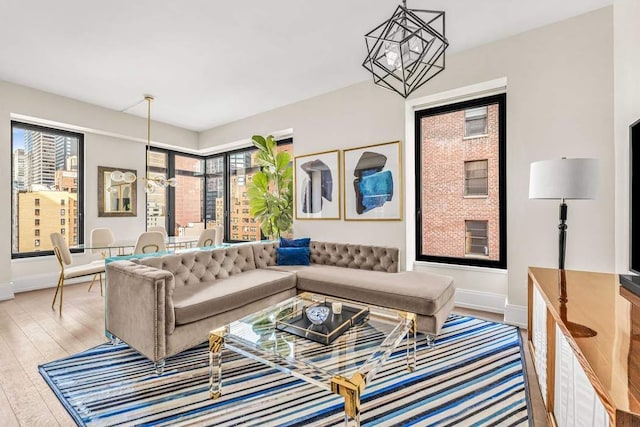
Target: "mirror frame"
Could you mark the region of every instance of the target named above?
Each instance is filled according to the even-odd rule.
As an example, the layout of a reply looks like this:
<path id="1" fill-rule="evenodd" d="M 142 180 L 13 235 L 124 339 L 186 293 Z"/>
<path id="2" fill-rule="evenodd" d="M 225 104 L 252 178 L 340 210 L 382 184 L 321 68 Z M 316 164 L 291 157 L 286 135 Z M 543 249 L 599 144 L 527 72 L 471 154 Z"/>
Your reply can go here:
<path id="1" fill-rule="evenodd" d="M 102 166 L 98 166 L 98 217 L 137 217 L 137 180 L 130 184 L 131 186 L 131 210 L 126 212 L 105 212 L 105 174 L 118 170 L 122 172 L 131 172 L 138 176 L 136 170 Z"/>

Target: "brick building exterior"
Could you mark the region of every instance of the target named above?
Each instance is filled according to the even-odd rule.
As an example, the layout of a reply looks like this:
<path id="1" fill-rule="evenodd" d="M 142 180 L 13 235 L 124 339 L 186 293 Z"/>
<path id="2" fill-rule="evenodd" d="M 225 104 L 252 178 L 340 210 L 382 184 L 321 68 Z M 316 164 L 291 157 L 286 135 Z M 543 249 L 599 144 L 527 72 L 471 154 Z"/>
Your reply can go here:
<path id="1" fill-rule="evenodd" d="M 485 109 L 486 124 L 482 122 L 482 131 L 470 137 L 465 137 L 465 127 L 473 116 L 468 109 L 421 118 L 422 131 L 422 186 L 421 190 L 422 204 L 422 255 L 463 258 L 470 257 L 492 260 L 500 260 L 499 247 L 499 109 L 498 104 L 492 104 Z M 474 180 L 479 183 L 483 190 L 469 189 L 469 171 L 474 165 L 486 166 L 486 179 Z M 486 227 L 486 238 L 474 238 L 477 231 L 469 231 L 478 226 L 482 229 Z"/>

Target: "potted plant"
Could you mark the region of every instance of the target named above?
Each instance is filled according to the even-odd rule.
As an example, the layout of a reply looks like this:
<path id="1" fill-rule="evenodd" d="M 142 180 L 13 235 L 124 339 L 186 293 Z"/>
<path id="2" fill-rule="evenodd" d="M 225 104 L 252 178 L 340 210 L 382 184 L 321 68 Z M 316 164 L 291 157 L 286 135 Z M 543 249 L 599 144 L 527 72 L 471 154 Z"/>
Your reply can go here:
<path id="1" fill-rule="evenodd" d="M 252 138 L 254 146 L 259 150 L 255 160 L 261 169 L 253 175 L 252 180 L 248 187 L 247 195 L 249 200 L 250 213 L 253 218 L 260 222 L 261 229 L 264 235 L 270 238 L 278 238 L 291 230 L 293 219 L 293 204 L 292 197 L 293 169 L 290 163 L 290 155 L 286 152 L 277 152 L 277 141 L 270 135 L 266 137 L 255 134 Z"/>

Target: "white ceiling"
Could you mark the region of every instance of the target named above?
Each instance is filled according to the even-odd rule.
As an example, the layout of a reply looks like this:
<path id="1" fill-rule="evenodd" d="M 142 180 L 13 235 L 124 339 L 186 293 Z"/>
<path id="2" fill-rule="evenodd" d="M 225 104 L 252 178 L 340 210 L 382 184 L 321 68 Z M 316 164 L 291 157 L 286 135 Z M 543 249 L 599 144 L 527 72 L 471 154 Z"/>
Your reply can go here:
<path id="1" fill-rule="evenodd" d="M 361 65 L 366 52 L 363 35 L 391 15 L 399 0 L 231 0 L 224 2 L 213 0 L 0 0 L 0 79 L 21 84 L 121 111 L 140 100 L 144 93 L 156 96 L 152 112 L 153 119 L 198 131 L 203 130 L 365 80 L 370 77 Z M 611 4 L 611 0 L 408 0 L 408 7 L 445 11 L 449 54 L 502 38 Z M 143 104 L 126 111 L 142 116 L 147 115 Z"/>

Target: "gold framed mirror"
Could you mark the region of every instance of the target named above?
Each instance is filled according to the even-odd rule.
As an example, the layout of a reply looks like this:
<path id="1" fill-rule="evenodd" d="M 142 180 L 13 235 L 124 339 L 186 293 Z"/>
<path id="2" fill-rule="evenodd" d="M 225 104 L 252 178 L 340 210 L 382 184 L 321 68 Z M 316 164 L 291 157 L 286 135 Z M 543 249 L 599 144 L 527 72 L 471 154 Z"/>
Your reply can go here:
<path id="1" fill-rule="evenodd" d="M 137 174 L 137 170 L 100 166 L 98 166 L 98 217 L 133 217 L 137 216 L 137 184 L 136 180 Z"/>

